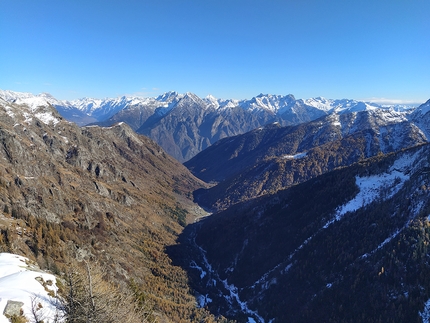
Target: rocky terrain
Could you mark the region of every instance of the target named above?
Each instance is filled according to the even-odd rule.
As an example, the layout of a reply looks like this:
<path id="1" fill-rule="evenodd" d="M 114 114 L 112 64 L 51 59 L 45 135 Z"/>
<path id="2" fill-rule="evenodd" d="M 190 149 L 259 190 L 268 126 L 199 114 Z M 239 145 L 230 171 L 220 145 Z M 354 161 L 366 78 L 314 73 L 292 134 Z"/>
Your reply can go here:
<path id="1" fill-rule="evenodd" d="M 0 251 L 17 253 L 36 261 L 40 267 L 60 274 L 72 263 L 84 260 L 102 266 L 110 280 L 119 284 L 129 284 L 131 280 L 145 295 L 146 302 L 152 306 L 159 322 L 188 322 L 202 319 L 213 320 L 209 314 L 196 308 L 196 302 L 187 285 L 187 276 L 181 268 L 172 265 L 164 250 L 166 246 L 175 244 L 175 240 L 185 225 L 201 214 L 198 208 L 190 199 L 194 190 L 205 185 L 149 138 L 137 134 L 123 122 L 106 129 L 96 126 L 80 128 L 73 123 L 64 120 L 53 107 L 12 103 L 0 99 L 0 210 Z"/>

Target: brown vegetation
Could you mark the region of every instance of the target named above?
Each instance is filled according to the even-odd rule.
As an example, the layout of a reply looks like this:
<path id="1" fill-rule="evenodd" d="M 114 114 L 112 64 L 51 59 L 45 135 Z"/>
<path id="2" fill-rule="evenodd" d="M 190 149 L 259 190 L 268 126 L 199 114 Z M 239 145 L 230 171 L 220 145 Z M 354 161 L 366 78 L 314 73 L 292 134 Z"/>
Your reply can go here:
<path id="1" fill-rule="evenodd" d="M 173 265 L 165 253 L 165 247 L 174 244 L 187 219 L 191 218 L 195 206 L 190 199 L 192 190 L 205 184 L 192 176 L 180 163 L 164 153 L 160 147 L 147 138 L 136 134 L 127 125 L 118 125 L 105 129 L 97 127 L 80 128 L 68 122 L 47 125 L 34 118 L 28 120 L 21 114 L 19 105 L 10 104 L 7 108 L 14 113 L 7 114 L 0 105 L 0 210 L 0 251 L 17 253 L 36 260 L 42 268 L 58 274 L 66 273 L 71 264 L 88 263 L 98 263 L 103 269 L 103 288 L 112 290 L 112 295 L 132 281 L 136 293 L 144 293 L 147 304 L 151 304 L 154 315 L 158 322 L 191 322 L 216 320 L 203 309 L 196 308 L 196 302 L 187 283 L 187 276 L 184 270 Z"/>

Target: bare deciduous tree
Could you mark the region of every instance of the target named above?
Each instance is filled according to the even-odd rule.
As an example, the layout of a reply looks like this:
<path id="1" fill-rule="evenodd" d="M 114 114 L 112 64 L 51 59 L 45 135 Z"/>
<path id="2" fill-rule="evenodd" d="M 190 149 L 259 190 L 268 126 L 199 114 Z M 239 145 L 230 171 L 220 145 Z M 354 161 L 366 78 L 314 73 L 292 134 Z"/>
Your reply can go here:
<path id="1" fill-rule="evenodd" d="M 147 304 L 142 302 L 130 288 L 121 288 L 103 279 L 103 272 L 97 264 L 84 261 L 85 269 L 77 266 L 71 266 L 65 277 L 65 289 L 64 294 L 65 304 L 64 309 L 66 317 L 66 322 L 75 323 L 113 323 L 117 322 L 128 323 L 134 323 L 139 322 L 144 323 L 155 322 L 152 312 Z"/>

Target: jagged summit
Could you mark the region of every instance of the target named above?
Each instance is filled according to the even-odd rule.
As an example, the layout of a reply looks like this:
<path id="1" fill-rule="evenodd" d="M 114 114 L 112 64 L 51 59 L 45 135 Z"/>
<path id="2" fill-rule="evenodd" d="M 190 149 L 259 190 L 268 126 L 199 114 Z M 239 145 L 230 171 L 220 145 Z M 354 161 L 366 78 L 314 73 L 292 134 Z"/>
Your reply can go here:
<path id="1" fill-rule="evenodd" d="M 179 93 L 175 91 L 170 91 L 158 96 L 156 99 L 158 101 L 165 102 L 169 102 L 173 100 L 171 99 L 176 99 L 179 95 Z"/>
<path id="2" fill-rule="evenodd" d="M 86 113 L 90 116 L 95 115 L 99 115 L 99 120 L 102 121 L 100 118 L 106 118 L 106 114 L 102 113 L 101 110 L 108 110 L 110 114 L 113 109 L 119 111 L 130 105 L 143 104 L 154 101 L 165 102 L 179 101 L 181 99 L 187 98 L 196 101 L 201 100 L 215 104 L 219 107 L 233 107 L 238 106 L 244 109 L 255 109 L 253 110 L 265 109 L 274 113 L 284 113 L 285 107 L 295 104 L 304 104 L 326 112 L 333 111 L 353 111 L 367 109 L 388 107 L 372 103 L 346 99 L 327 99 L 323 97 L 319 97 L 306 99 L 296 99 L 293 94 L 286 95 L 260 94 L 250 99 L 237 100 L 229 99 L 217 99 L 213 95 L 209 95 L 205 98 L 201 99 L 196 94 L 189 92 L 181 94 L 175 91 L 169 91 L 155 98 L 146 98 L 134 96 L 122 96 L 115 98 L 106 98 L 102 99 L 92 98 L 84 98 L 71 101 L 58 100 L 50 94 L 46 92 L 36 95 L 30 93 L 18 92 L 7 90 L 0 90 L 0 97 L 8 101 L 29 99 L 29 102 L 38 98 L 45 98 L 47 102 L 56 106 L 72 106 Z"/>

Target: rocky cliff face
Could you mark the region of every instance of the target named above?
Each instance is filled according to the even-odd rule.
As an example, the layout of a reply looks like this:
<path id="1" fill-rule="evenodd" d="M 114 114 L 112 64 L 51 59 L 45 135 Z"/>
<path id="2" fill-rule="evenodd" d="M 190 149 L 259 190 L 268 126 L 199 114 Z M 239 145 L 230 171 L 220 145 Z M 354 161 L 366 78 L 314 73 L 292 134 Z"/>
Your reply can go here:
<path id="1" fill-rule="evenodd" d="M 52 120 L 45 122 L 23 111 L 23 106 L 4 105 L 0 121 L 1 125 L 0 139 L 2 144 L 2 174 L 10 179 L 20 190 L 27 191 L 21 201 L 13 201 L 37 216 L 45 216 L 54 221 L 60 221 L 61 217 L 74 211 L 73 203 L 84 200 L 89 206 L 92 195 L 102 197 L 103 203 L 99 203 L 99 211 L 105 213 L 116 204 L 131 206 L 141 198 L 135 195 L 139 192 L 144 195 L 150 194 L 167 186 L 176 187 L 177 193 L 185 194 L 200 182 L 190 177 L 186 169 L 168 155 L 156 144 L 152 140 L 136 134 L 130 127 L 123 123 L 108 128 L 88 127 L 79 128 L 74 124 L 61 120 L 61 117 L 51 110 Z M 43 201 L 45 208 L 40 207 L 38 200 Z M 62 195 L 68 195 L 73 198 L 62 198 Z M 56 205 L 45 205 L 51 201 Z M 67 199 L 71 204 L 67 205 Z"/>

